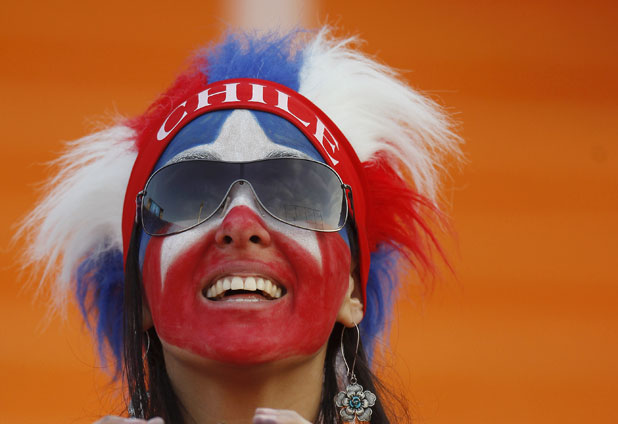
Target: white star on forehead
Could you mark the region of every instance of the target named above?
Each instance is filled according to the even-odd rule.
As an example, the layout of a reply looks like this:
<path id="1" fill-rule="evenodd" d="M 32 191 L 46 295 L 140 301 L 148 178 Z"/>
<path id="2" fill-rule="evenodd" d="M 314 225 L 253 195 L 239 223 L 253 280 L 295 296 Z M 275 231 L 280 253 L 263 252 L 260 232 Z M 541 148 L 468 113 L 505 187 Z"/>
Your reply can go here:
<path id="1" fill-rule="evenodd" d="M 224 123 L 216 140 L 212 143 L 195 146 L 178 154 L 167 163 L 175 162 L 190 158 L 194 159 L 202 156 L 206 158 L 213 158 L 226 161 L 250 161 L 264 159 L 270 157 L 274 154 L 281 155 L 288 154 L 292 157 L 311 158 L 306 154 L 294 149 L 274 143 L 266 135 L 253 114 L 247 110 L 235 110 Z"/>
<path id="2" fill-rule="evenodd" d="M 197 158 L 214 159 L 233 162 L 265 159 L 274 155 L 309 158 L 306 154 L 294 149 L 276 144 L 268 138 L 252 113 L 246 110 L 238 110 L 233 112 L 223 125 L 219 136 L 213 143 L 200 145 L 186 150 L 175 156 L 168 163 Z M 206 234 L 220 224 L 228 212 L 235 206 L 247 205 L 260 216 L 261 210 L 256 201 L 251 190 L 237 190 L 237 194 L 227 207 L 222 216 L 217 218 L 212 218 L 195 228 L 185 232 L 164 238 L 161 251 L 161 277 L 162 291 L 164 286 L 167 272 L 176 259 L 197 242 Z M 296 228 L 281 222 L 267 214 L 262 218 L 270 231 L 277 232 L 295 241 L 316 259 L 322 267 L 322 257 L 318 242 L 316 233 L 312 231 Z"/>

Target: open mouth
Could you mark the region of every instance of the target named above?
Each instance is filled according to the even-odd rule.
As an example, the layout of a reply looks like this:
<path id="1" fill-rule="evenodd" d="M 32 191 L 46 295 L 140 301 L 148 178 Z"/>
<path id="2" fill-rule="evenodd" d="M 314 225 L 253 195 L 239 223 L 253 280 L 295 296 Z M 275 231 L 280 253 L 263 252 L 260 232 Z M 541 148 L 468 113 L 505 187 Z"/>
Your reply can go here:
<path id="1" fill-rule="evenodd" d="M 202 295 L 206 298 L 212 301 L 254 301 L 275 300 L 280 298 L 286 294 L 286 288 L 266 278 L 255 276 L 242 277 L 240 276 L 226 276 L 216 280 L 202 290 Z"/>

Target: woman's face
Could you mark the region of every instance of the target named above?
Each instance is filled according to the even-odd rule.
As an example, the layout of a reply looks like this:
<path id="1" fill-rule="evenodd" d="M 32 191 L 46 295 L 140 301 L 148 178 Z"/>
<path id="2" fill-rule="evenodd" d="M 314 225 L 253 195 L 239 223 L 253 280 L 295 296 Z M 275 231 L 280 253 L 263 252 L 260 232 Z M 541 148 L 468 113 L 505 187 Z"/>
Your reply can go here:
<path id="1" fill-rule="evenodd" d="M 140 262 L 147 301 L 157 333 L 164 343 L 213 360 L 240 364 L 261 363 L 295 356 L 315 354 L 327 341 L 349 288 L 350 264 L 350 250 L 341 233 L 323 233 L 296 228 L 276 220 L 262 210 L 249 186 L 235 183 L 223 208 L 207 221 L 192 229 L 179 234 L 162 237 L 150 237 L 143 232 L 140 247 Z M 198 118 L 181 130 L 167 148 L 156 167 L 185 158 L 215 158 L 225 161 L 250 161 L 276 156 L 304 157 L 322 161 L 314 146 L 291 124 L 275 115 L 245 110 L 211 112 Z"/>

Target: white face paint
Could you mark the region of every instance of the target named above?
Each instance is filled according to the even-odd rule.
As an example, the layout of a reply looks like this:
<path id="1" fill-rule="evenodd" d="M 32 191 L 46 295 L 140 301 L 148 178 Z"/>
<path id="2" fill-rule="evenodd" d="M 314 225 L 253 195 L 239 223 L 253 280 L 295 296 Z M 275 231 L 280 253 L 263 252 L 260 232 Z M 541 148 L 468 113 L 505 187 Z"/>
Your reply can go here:
<path id="1" fill-rule="evenodd" d="M 213 143 L 199 145 L 184 151 L 172 158 L 169 162 L 176 162 L 183 159 L 204 156 L 214 156 L 224 161 L 248 161 L 264 159 L 271 155 L 280 153 L 295 157 L 311 158 L 298 150 L 274 143 L 266 135 L 253 114 L 247 110 L 235 110 L 229 117 L 222 126 L 220 134 Z"/>
<path id="2" fill-rule="evenodd" d="M 168 163 L 178 162 L 183 160 L 199 158 L 215 158 L 219 160 L 234 162 L 239 161 L 250 161 L 264 159 L 271 157 L 295 157 L 310 158 L 306 154 L 297 150 L 274 143 L 266 135 L 252 113 L 246 110 L 236 110 L 229 117 L 222 126 L 220 134 L 213 143 L 199 145 L 188 149 L 174 156 Z M 182 255 L 206 235 L 219 226 L 225 217 L 233 208 L 243 205 L 247 206 L 260 215 L 271 231 L 280 233 L 296 241 L 305 248 L 318 264 L 322 265 L 322 257 L 315 232 L 294 227 L 277 220 L 264 211 L 256 200 L 254 194 L 248 186 L 237 186 L 231 191 L 225 208 L 207 221 L 192 229 L 172 236 L 166 236 L 162 243 L 160 269 L 162 291 L 165 284 L 167 273 L 171 265 Z"/>

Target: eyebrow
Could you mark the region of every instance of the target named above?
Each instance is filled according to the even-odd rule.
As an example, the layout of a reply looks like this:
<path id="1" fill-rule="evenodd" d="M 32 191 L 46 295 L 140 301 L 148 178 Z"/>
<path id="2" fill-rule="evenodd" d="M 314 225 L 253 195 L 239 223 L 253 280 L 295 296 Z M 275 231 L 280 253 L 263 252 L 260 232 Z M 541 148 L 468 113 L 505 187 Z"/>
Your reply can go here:
<path id="1" fill-rule="evenodd" d="M 301 152 L 291 151 L 281 151 L 277 150 L 279 151 L 272 151 L 267 154 L 265 158 L 267 159 L 282 158 L 293 158 L 310 159 L 310 156 L 307 155 Z"/>
<path id="2" fill-rule="evenodd" d="M 176 163 L 182 161 L 199 159 L 204 160 L 223 161 L 222 157 L 215 153 L 207 151 L 196 151 L 183 152 L 172 159 L 166 164 Z M 309 159 L 313 159 L 308 155 L 299 151 L 289 150 L 277 150 L 268 152 L 263 159 L 292 158 Z"/>
<path id="3" fill-rule="evenodd" d="M 197 159 L 211 160 L 216 161 L 221 161 L 221 157 L 218 154 L 206 151 L 194 151 L 182 153 L 170 160 L 169 163 L 173 163 L 181 161 Z"/>

